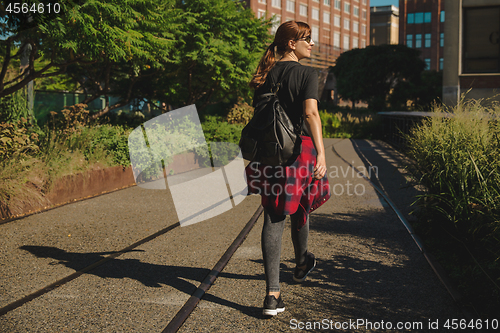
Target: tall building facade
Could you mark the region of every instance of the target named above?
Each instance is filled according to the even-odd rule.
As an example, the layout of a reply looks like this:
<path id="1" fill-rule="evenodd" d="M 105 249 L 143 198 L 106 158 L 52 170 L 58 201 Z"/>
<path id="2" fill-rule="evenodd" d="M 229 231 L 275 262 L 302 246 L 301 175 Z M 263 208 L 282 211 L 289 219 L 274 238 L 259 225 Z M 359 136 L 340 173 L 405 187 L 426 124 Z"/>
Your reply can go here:
<path id="1" fill-rule="evenodd" d="M 445 16 L 445 0 L 399 0 L 399 37 L 400 43 L 412 48 L 419 49 L 421 58 L 425 61 L 427 70 L 442 70 L 444 61 L 444 44 L 445 36 L 444 32 Z"/>
<path id="2" fill-rule="evenodd" d="M 493 100 L 499 100 L 500 76 L 500 0 L 445 0 L 447 10 L 446 15 L 444 53 L 445 60 L 443 74 L 443 101 L 449 105 L 456 105 L 461 98 L 462 94 L 466 93 L 465 98 Z"/>
<path id="3" fill-rule="evenodd" d="M 392 5 L 388 6 L 378 6 L 370 8 L 370 45 L 395 44 L 399 44 L 399 9 L 395 6 Z"/>
<path id="4" fill-rule="evenodd" d="M 308 23 L 312 30 L 312 38 L 315 43 L 312 54 L 310 59 L 304 59 L 303 63 L 313 67 L 324 69 L 335 64 L 335 60 L 342 52 L 356 48 L 365 48 L 369 42 L 369 28 L 370 24 L 369 5 L 369 0 L 246 0 L 246 5 L 253 10 L 257 17 L 275 18 L 273 29 L 277 29 L 281 23 L 292 20 L 300 21 Z"/>

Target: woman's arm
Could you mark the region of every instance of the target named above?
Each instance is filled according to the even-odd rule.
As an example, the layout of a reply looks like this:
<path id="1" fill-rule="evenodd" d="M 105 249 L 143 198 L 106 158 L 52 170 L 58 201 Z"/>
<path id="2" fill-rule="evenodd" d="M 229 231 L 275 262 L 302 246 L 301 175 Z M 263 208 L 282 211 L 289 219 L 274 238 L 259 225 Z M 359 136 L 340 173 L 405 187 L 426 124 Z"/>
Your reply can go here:
<path id="1" fill-rule="evenodd" d="M 317 180 L 323 178 L 327 170 L 326 166 L 325 151 L 323 141 L 321 120 L 319 114 L 316 99 L 308 99 L 303 102 L 304 118 L 305 123 L 309 132 L 312 137 L 313 142 L 317 152 L 317 160 L 316 165 L 314 169 L 314 176 Z"/>

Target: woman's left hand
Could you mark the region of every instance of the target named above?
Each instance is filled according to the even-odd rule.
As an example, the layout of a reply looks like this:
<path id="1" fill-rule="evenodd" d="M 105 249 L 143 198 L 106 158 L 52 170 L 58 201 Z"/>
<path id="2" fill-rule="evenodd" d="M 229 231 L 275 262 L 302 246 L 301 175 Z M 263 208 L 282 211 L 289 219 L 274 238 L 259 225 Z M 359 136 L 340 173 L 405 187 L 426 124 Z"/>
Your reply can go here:
<path id="1" fill-rule="evenodd" d="M 326 162 L 325 155 L 323 154 L 319 154 L 317 157 L 316 166 L 315 164 L 314 173 L 314 178 L 320 180 L 318 179 L 322 179 L 325 175 L 327 170 L 326 166 Z"/>

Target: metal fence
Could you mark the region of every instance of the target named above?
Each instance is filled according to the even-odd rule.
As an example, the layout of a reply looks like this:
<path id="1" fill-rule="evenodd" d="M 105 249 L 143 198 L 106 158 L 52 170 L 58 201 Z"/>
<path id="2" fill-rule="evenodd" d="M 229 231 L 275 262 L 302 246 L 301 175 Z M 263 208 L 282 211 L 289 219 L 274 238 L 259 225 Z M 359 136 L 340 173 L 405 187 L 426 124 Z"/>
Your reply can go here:
<path id="1" fill-rule="evenodd" d="M 379 112 L 378 114 L 382 116 L 383 128 L 385 134 L 384 139 L 397 148 L 402 149 L 406 147 L 406 137 L 414 126 L 420 124 L 425 118 L 434 117 L 450 117 L 450 113 L 422 112 L 412 112 L 396 111 L 394 112 Z"/>
<path id="2" fill-rule="evenodd" d="M 87 98 L 87 94 L 78 93 L 52 92 L 48 91 L 35 91 L 34 106 L 34 115 L 39 123 L 43 123 L 49 119 L 50 113 L 52 111 L 59 112 L 67 106 L 75 105 L 82 102 Z M 88 109 L 91 111 L 95 111 L 102 110 L 106 105 L 106 97 L 109 101 L 110 106 L 111 105 L 117 102 L 119 98 L 101 96 L 88 104 Z M 120 108 L 122 111 L 129 112 L 134 108 L 133 103 L 132 103 Z"/>

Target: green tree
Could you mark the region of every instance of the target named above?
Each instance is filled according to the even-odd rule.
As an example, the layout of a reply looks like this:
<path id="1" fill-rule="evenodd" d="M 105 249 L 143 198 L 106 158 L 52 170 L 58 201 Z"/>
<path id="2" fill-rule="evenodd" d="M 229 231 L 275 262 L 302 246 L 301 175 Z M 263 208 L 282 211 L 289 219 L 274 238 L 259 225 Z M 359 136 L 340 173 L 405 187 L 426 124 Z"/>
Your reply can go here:
<path id="1" fill-rule="evenodd" d="M 413 87 L 419 85 L 422 72 L 425 68 L 425 62 L 419 58 L 419 52 L 402 45 L 381 45 L 379 46 L 369 46 L 363 49 L 354 49 L 341 54 L 336 61 L 336 66 L 331 69 L 336 77 L 338 94 L 342 98 L 354 101 L 362 100 L 368 102 L 370 108 L 377 111 L 383 110 L 386 106 L 392 92 L 398 92 L 397 101 L 412 99 L 417 99 Z"/>
<path id="2" fill-rule="evenodd" d="M 271 39 L 269 32 L 271 25 L 270 20 L 257 19 L 251 9 L 245 9 L 240 2 L 229 0 L 189 0 L 177 2 L 177 8 L 181 10 L 180 17 L 182 21 L 181 28 L 175 32 L 176 43 L 171 56 L 175 61 L 165 65 L 160 75 L 155 75 L 151 80 L 147 79 L 141 86 L 145 95 L 172 105 L 180 106 L 196 103 L 200 109 L 210 104 L 241 96 L 250 97 L 250 90 L 248 84 L 260 58 Z"/>
<path id="3" fill-rule="evenodd" d="M 24 87 L 30 80 L 59 75 L 66 72 L 71 65 L 81 68 L 96 68 L 100 64 L 111 66 L 116 63 L 126 62 L 130 69 L 126 75 L 136 77 L 141 76 L 141 69 L 146 65 L 150 68 L 157 68 L 170 61 L 170 52 L 175 41 L 171 32 L 176 29 L 177 11 L 172 0 L 84 0 L 80 1 L 62 0 L 57 2 L 60 6 L 59 12 L 55 14 L 55 6 L 49 14 L 46 1 L 30 1 L 28 13 L 16 12 L 15 1 L 3 1 L 0 6 L 0 18 L 4 40 L 0 40 L 0 51 L 2 63 L 0 74 L 0 97 L 8 95 Z M 21 73 L 10 80 L 7 74 L 10 63 L 24 58 L 26 63 Z M 109 72 L 105 72 L 102 82 L 95 82 L 101 88 L 99 93 L 109 91 Z M 39 68 L 34 65 L 39 62 L 47 62 L 46 66 Z M 44 12 L 40 13 L 40 8 L 44 8 Z"/>
<path id="4" fill-rule="evenodd" d="M 108 105 L 95 116 L 99 116 L 114 108 L 122 106 L 134 99 L 159 100 L 172 105 L 186 105 L 196 103 L 203 107 L 213 101 L 250 93 L 247 84 L 270 37 L 268 31 L 271 23 L 256 18 L 250 9 L 245 9 L 241 3 L 231 0 L 129 0 L 91 0 L 79 1 L 61 0 L 61 12 L 57 15 L 39 14 L 29 15 L 7 13 L 8 5 L 5 1 L 0 9 L 8 37 L 1 42 L 0 49 L 4 70 L 13 61 L 21 59 L 21 51 L 30 47 L 29 61 L 25 70 L 13 79 L 7 79 L 6 70 L 0 73 L 0 98 L 20 89 L 32 79 L 54 76 L 64 73 L 72 78 L 89 97 L 82 103 L 88 103 L 102 95 L 119 96 L 120 100 L 114 105 Z M 21 45 L 19 52 L 12 52 L 17 44 Z M 44 63 L 44 67 L 34 65 Z M 36 6 L 41 2 L 34 1 Z"/>

